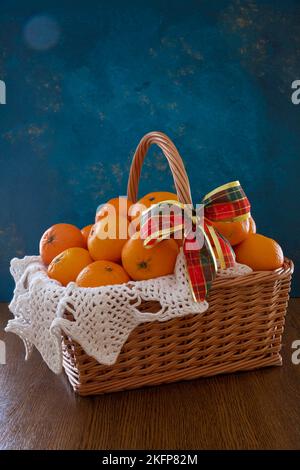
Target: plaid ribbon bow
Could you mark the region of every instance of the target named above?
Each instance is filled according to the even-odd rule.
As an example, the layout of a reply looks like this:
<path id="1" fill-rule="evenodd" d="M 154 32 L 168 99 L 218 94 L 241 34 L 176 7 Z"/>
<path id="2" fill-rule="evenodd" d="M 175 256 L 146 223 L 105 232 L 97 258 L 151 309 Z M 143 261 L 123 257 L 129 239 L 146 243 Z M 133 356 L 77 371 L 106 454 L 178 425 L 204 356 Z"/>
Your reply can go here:
<path id="1" fill-rule="evenodd" d="M 178 231 L 184 236 L 183 247 L 188 277 L 193 297 L 196 302 L 203 301 L 208 293 L 218 269 L 217 258 L 222 269 L 232 267 L 235 262 L 235 256 L 230 244 L 215 228 L 212 223 L 216 221 L 238 221 L 247 219 L 250 215 L 250 204 L 239 182 L 235 181 L 219 187 L 212 191 L 203 198 L 202 203 L 203 212 L 201 217 L 197 216 L 197 211 L 190 205 L 185 205 L 176 201 L 166 201 L 153 205 L 141 214 L 141 237 L 144 241 L 144 245 L 150 248 L 164 239 L 169 238 Z"/>

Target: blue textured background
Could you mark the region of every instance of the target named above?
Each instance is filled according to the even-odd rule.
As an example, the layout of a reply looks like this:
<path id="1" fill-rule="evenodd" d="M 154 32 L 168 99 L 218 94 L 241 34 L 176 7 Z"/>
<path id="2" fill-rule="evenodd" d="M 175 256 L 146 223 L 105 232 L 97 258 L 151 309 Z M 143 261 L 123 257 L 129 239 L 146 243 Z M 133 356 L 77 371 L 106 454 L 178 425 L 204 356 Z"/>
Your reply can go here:
<path id="1" fill-rule="evenodd" d="M 277 239 L 288 256 L 300 262 L 298 204 L 300 192 L 300 107 L 291 103 L 291 81 L 300 78 L 300 14 L 299 1 L 153 1 L 21 1 L 0 2 L 0 79 L 5 80 L 7 88 L 7 105 L 0 105 L 0 202 L 0 300 L 10 299 L 13 285 L 8 270 L 10 257 L 37 253 L 40 235 L 51 224 L 63 221 L 83 226 L 92 222 L 96 206 L 110 197 L 125 193 L 129 163 L 135 147 L 142 135 L 149 130 L 162 130 L 173 138 L 185 161 L 191 182 L 194 202 L 198 202 L 207 191 L 230 180 L 239 179 L 251 201 L 259 232 Z M 165 161 L 157 150 L 145 162 L 141 191 L 172 189 L 172 183 Z M 55 42 L 54 32 L 41 26 L 40 37 L 33 37 L 33 46 L 25 34 L 35 15 L 50 15 L 59 33 L 58 41 L 46 50 L 36 50 L 34 44 Z M 300 295 L 299 276 L 296 271 L 293 294 Z"/>

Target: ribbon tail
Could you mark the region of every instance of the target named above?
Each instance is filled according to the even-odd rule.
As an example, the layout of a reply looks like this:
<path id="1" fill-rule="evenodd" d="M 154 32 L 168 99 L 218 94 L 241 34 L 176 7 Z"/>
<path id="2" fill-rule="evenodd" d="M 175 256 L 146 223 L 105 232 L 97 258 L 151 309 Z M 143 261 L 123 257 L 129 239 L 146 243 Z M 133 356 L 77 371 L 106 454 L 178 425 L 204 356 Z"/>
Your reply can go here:
<path id="1" fill-rule="evenodd" d="M 236 263 L 235 254 L 235 253 L 229 241 L 218 232 L 217 233 L 218 239 L 221 246 L 222 251 L 224 260 L 225 262 L 225 269 L 232 267 L 234 267 Z"/>
<path id="2" fill-rule="evenodd" d="M 196 302 L 200 302 L 204 301 L 211 287 L 212 283 L 216 276 L 217 270 L 217 265 L 215 256 L 209 240 L 205 232 L 201 229 L 204 238 L 202 247 L 199 246 L 199 241 L 195 235 L 193 239 L 185 239 L 183 247 L 186 263 L 187 272 L 190 286 L 194 301 Z"/>
<path id="3" fill-rule="evenodd" d="M 224 269 L 232 267 L 235 265 L 235 254 L 230 244 L 226 238 L 222 236 L 214 226 L 207 224 L 206 226 L 208 230 L 214 244 L 216 251 L 217 255 L 217 259 L 219 260 L 221 269 Z"/>
<path id="4" fill-rule="evenodd" d="M 206 226 L 208 230 L 214 245 L 216 252 L 218 261 L 219 261 L 221 269 L 225 269 L 234 266 L 235 262 L 235 255 L 233 250 L 228 240 L 221 235 L 214 226 L 207 224 Z"/>

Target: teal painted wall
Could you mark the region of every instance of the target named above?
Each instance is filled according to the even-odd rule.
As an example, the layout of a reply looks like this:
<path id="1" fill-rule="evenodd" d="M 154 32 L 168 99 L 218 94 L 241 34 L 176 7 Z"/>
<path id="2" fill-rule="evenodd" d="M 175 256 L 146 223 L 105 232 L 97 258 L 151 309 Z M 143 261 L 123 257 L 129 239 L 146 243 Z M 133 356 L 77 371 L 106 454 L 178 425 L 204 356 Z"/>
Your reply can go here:
<path id="1" fill-rule="evenodd" d="M 300 78 L 300 10 L 297 1 L 162 1 L 49 1 L 3 1 L 0 5 L 0 79 L 5 80 L 7 91 L 7 105 L 0 105 L 0 300 L 9 300 L 13 286 L 8 270 L 10 258 L 37 253 L 40 235 L 51 224 L 63 221 L 82 226 L 92 222 L 97 205 L 111 197 L 125 193 L 129 165 L 134 149 L 142 135 L 150 130 L 162 130 L 173 138 L 184 159 L 191 182 L 194 202 L 199 202 L 206 192 L 228 181 L 239 179 L 251 201 L 259 232 L 277 239 L 288 256 L 300 262 L 298 209 L 299 193 L 300 107 L 291 103 L 291 82 Z M 172 189 L 172 181 L 162 155 L 155 149 L 144 164 L 141 192 Z M 296 270 L 293 294 L 300 295 L 299 276 Z"/>

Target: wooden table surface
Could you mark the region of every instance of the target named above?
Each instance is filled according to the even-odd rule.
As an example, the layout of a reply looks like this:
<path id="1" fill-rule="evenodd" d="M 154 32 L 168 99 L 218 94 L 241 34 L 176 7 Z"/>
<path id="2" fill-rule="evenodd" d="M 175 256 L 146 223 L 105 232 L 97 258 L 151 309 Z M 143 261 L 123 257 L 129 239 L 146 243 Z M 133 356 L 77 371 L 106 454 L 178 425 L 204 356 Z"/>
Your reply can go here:
<path id="1" fill-rule="evenodd" d="M 258 371 L 216 377 L 89 398 L 82 398 L 75 396 L 64 375 L 57 376 L 50 372 L 36 351 L 28 362 L 24 363 L 24 349 L 21 340 L 16 335 L 3 333 L 3 329 L 10 315 L 6 304 L 0 304 L 0 339 L 5 340 L 7 365 L 0 365 L 0 449 L 175 449 L 300 449 L 300 365 L 292 365 L 292 341 L 300 339 L 300 299 L 291 299 L 283 342 L 283 367 L 268 368 Z"/>

